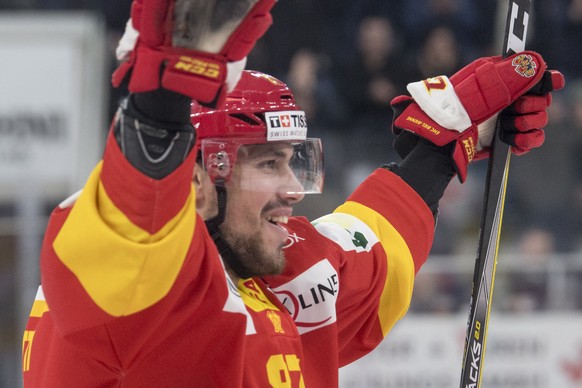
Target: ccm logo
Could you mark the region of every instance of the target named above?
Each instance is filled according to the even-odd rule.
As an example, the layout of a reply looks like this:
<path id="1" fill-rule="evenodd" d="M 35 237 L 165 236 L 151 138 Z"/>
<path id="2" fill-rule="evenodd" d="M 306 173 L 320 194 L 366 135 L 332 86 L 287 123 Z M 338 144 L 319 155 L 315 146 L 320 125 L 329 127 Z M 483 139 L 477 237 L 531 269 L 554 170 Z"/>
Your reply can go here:
<path id="1" fill-rule="evenodd" d="M 202 76 L 209 78 L 217 79 L 220 75 L 220 68 L 218 64 L 209 62 L 203 61 L 199 59 L 185 56 L 182 56 L 174 66 L 175 69 L 186 72 Z"/>

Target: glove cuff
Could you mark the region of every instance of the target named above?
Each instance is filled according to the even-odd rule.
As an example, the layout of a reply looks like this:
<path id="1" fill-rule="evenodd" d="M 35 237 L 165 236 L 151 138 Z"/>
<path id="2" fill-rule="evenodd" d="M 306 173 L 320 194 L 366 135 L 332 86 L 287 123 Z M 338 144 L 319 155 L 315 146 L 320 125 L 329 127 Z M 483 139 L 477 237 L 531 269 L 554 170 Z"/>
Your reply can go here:
<path id="1" fill-rule="evenodd" d="M 393 126 L 395 127 L 395 133 L 399 133 L 403 130 L 407 130 L 416 134 L 428 140 L 438 146 L 443 146 L 458 138 L 459 136 L 459 132 L 449 130 L 441 126 L 429 116 L 415 103 L 410 103 L 396 118 L 393 122 Z"/>
<path id="2" fill-rule="evenodd" d="M 241 0 L 218 3 L 183 0 L 133 0 L 131 18 L 124 35 L 120 42 L 118 54 L 125 59 L 130 58 L 113 73 L 112 82 L 116 87 L 129 77 L 128 88 L 130 92 L 137 93 L 153 91 L 161 87 L 190 97 L 205 105 L 216 106 L 222 102 L 229 88 L 234 88 L 244 65 L 246 57 L 257 41 L 267 30 L 272 23 L 270 11 L 277 0 Z M 234 74 L 227 74 L 231 69 Z"/>
<path id="3" fill-rule="evenodd" d="M 129 71 L 139 73 L 140 77 L 131 77 L 128 86 L 129 90 L 135 93 L 142 93 L 156 90 L 161 87 L 181 94 L 208 105 L 215 105 L 224 99 L 226 92 L 225 83 L 227 79 L 227 66 L 225 61 L 191 52 L 190 50 L 186 56 L 183 50 L 172 49 L 167 52 L 158 50 L 145 46 L 140 46 L 133 52 L 129 61 L 122 63 L 112 76 L 112 83 L 115 87 L 119 86 L 130 73 Z"/>

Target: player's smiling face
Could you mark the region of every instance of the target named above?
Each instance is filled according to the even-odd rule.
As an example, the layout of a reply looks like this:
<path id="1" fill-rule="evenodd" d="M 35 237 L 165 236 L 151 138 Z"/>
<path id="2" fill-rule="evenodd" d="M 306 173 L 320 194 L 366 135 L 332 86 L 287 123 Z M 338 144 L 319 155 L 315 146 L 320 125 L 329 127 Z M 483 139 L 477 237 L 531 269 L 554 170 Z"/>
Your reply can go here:
<path id="1" fill-rule="evenodd" d="M 292 213 L 292 205 L 302 199 L 305 194 L 299 194 L 303 189 L 288 164 L 293 156 L 293 147 L 289 144 L 279 143 L 241 147 L 233 174 L 226 186 L 228 199 L 225 220 L 220 227 L 223 237 L 239 256 L 248 273 L 258 276 L 279 273 L 283 270 L 285 263 L 283 248 L 289 234 L 284 226 Z"/>

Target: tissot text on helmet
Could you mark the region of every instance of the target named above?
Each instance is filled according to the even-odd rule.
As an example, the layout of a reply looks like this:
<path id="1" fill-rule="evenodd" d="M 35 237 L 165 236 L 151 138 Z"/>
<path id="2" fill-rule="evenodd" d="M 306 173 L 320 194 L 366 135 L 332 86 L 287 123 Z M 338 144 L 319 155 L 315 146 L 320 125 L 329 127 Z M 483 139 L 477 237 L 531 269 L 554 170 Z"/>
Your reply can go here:
<path id="1" fill-rule="evenodd" d="M 277 112 L 266 112 L 265 117 L 267 128 L 267 141 L 280 140 L 305 140 L 307 133 L 307 127 L 305 115 L 304 111 L 281 111 Z"/>

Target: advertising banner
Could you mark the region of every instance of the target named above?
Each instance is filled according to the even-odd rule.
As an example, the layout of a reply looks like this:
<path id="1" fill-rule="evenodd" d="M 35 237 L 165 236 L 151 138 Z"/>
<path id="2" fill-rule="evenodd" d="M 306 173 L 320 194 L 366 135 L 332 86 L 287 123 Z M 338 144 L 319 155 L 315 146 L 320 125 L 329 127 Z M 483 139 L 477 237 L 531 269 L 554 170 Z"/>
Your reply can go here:
<path id="1" fill-rule="evenodd" d="M 482 388 L 541 388 L 554 387 L 569 388 L 582 387 L 582 314 L 505 315 L 491 314 L 483 370 Z M 377 349 L 367 356 L 340 370 L 340 387 L 405 388 L 444 388 L 459 387 L 465 331 L 465 317 L 457 316 L 438 317 L 425 315 L 409 315 L 400 322 Z M 478 352 L 469 352 L 469 357 L 482 357 Z"/>

